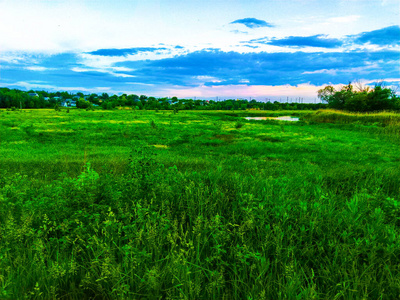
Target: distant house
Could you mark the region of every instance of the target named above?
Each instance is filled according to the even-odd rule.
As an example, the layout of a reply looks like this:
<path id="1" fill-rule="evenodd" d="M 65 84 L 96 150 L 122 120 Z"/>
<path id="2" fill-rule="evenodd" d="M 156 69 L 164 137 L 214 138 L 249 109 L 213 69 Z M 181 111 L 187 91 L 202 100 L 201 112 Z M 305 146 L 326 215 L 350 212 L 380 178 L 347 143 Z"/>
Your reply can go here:
<path id="1" fill-rule="evenodd" d="M 76 101 L 71 99 L 67 99 L 63 101 L 62 100 L 61 105 L 63 107 L 76 107 Z"/>
<path id="2" fill-rule="evenodd" d="M 40 96 L 36 93 L 28 93 L 29 96 L 33 97 L 37 97 Z"/>
<path id="3" fill-rule="evenodd" d="M 62 100 L 62 97 L 54 97 L 52 98 L 56 101 L 58 101 Z"/>
<path id="4" fill-rule="evenodd" d="M 48 97 L 44 97 L 45 102 L 46 101 L 49 101 L 51 99 Z"/>

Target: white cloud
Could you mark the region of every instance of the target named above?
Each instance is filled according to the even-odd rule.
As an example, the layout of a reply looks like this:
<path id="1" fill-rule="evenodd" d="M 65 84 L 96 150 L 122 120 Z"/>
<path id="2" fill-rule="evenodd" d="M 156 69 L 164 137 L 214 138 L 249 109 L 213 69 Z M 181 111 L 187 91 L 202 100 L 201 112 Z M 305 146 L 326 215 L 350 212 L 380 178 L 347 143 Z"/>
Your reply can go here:
<path id="1" fill-rule="evenodd" d="M 370 4 L 371 1 L 359 1 L 359 12 L 352 6 L 346 10 L 348 16 L 343 16 L 344 4 L 332 5 L 333 1 L 279 1 L 271 7 L 261 0 L 255 0 L 248 4 L 236 1 L 223 0 L 211 2 L 205 5 L 198 1 L 167 1 L 153 0 L 143 1 L 119 0 L 114 2 L 103 0 L 71 0 L 67 1 L 55 0 L 0 0 L 0 20 L 1 52 L 10 51 L 44 52 L 49 53 L 93 51 L 98 49 L 115 48 L 149 47 L 160 44 L 185 46 L 184 50 L 174 49 L 170 52 L 140 54 L 140 56 L 126 57 L 131 60 L 154 59 L 161 57 L 209 47 L 220 48 L 225 51 L 230 51 L 232 46 L 242 52 L 256 52 L 261 50 L 247 49 L 239 45 L 244 35 L 230 32 L 226 25 L 234 20 L 249 16 L 249 8 L 252 7 L 253 17 L 264 18 L 268 15 L 268 21 L 278 25 L 274 28 L 269 28 L 261 31 L 249 32 L 248 39 L 263 37 L 267 35 L 279 38 L 286 36 L 305 36 L 323 33 L 333 37 L 362 32 L 367 28 L 397 22 L 393 13 L 393 0 L 387 0 L 387 14 L 383 13 L 376 14 L 369 8 L 377 3 Z M 277 49 L 263 47 L 264 51 L 277 51 Z M 373 15 L 374 25 L 370 25 L 371 15 Z M 298 10 L 290 9 L 297 6 Z"/>
<path id="2" fill-rule="evenodd" d="M 72 71 L 80 73 L 87 72 L 93 72 L 106 73 L 112 75 L 116 77 L 121 77 L 125 78 L 132 77 L 137 77 L 135 76 L 130 74 L 120 73 L 113 72 L 112 69 L 116 69 L 114 68 L 92 68 L 88 68 L 75 67 L 71 68 Z M 128 70 L 132 70 L 128 68 L 123 68 L 121 69 Z M 117 69 L 119 69 L 119 68 L 115 68 Z"/>
<path id="3" fill-rule="evenodd" d="M 301 73 L 304 74 L 325 74 L 336 75 L 338 70 L 339 69 L 322 69 L 320 70 L 312 71 L 308 71 Z"/>
<path id="4" fill-rule="evenodd" d="M 92 71 L 91 69 L 78 67 L 75 67 L 71 69 L 72 71 L 77 72 L 88 72 Z"/>
<path id="5" fill-rule="evenodd" d="M 25 69 L 33 71 L 40 71 L 38 72 L 49 70 L 54 70 L 54 68 L 48 68 L 40 66 L 28 66 L 30 67 L 25 67 Z"/>
<path id="6" fill-rule="evenodd" d="M 35 81 L 28 82 L 22 81 L 20 81 L 15 83 L 9 84 L 6 85 L 9 86 L 22 87 L 26 89 L 26 90 L 37 89 L 44 89 L 51 90 L 55 90 L 59 87 L 57 87 L 53 85 L 35 82 Z M 1 81 L 0 83 L 1 85 Z"/>
<path id="7" fill-rule="evenodd" d="M 372 64 L 368 64 L 367 66 L 359 67 L 336 69 L 324 69 L 312 71 L 308 71 L 301 73 L 304 74 L 323 74 L 336 75 L 339 73 L 352 73 L 365 74 L 369 74 L 371 69 L 379 69 L 379 65 L 376 63 Z"/>
<path id="8" fill-rule="evenodd" d="M 345 16 L 335 17 L 329 18 L 327 19 L 328 23 L 349 23 L 354 22 L 360 19 L 360 16 L 358 15 L 348 15 L 350 16 Z"/>
<path id="9" fill-rule="evenodd" d="M 205 83 L 206 82 L 212 82 L 216 83 L 221 82 L 223 81 L 213 76 L 208 76 L 200 75 L 198 76 L 193 76 L 191 77 L 195 80 L 197 80 L 197 84 L 201 85 Z"/>
<path id="10" fill-rule="evenodd" d="M 41 81 L 30 81 L 28 82 L 24 81 L 21 81 L 10 84 L 7 84 L 7 86 L 12 86 L 20 88 L 24 88 L 27 90 L 31 90 L 31 89 L 35 90 L 40 89 L 56 91 L 74 91 L 87 92 L 89 93 L 105 91 L 109 91 L 112 89 L 109 87 L 95 87 L 91 88 L 79 87 L 68 87 L 51 85 Z M 2 85 L 1 81 L 0 85 Z"/>
<path id="11" fill-rule="evenodd" d="M 97 28 L 105 30 L 105 25 L 101 25 L 101 15 L 94 11 L 90 11 L 83 5 L 75 1 L 67 2 L 53 1 L 55 2 L 31 1 L 4 1 L 0 3 L 0 34 L 3 38 L 3 50 L 20 50 L 54 52 L 74 49 L 85 44 L 85 36 L 88 40 L 92 40 L 90 36 L 98 37 L 99 33 Z"/>
<path id="12" fill-rule="evenodd" d="M 136 76 L 128 74 L 120 73 L 109 72 L 111 73 L 108 73 L 116 77 L 130 78 L 135 77 L 136 77 Z"/>
<path id="13" fill-rule="evenodd" d="M 110 67 L 110 69 L 118 72 L 130 72 L 135 70 L 130 68 L 124 67 Z"/>
<path id="14" fill-rule="evenodd" d="M 153 84 L 146 83 L 134 82 L 127 82 L 124 84 L 135 85 L 150 86 L 156 86 Z"/>
<path id="15" fill-rule="evenodd" d="M 187 22 L 182 13 L 178 13 L 178 18 L 172 19 L 163 11 L 161 11 L 157 1 L 139 2 L 122 0 L 112 4 L 107 1 L 83 1 L 72 0 L 68 1 L 20 0 L 0 1 L 0 35 L 2 39 L 2 51 L 23 50 L 21 51 L 54 53 L 69 51 L 88 51 L 107 48 L 115 48 L 146 47 L 161 43 L 176 45 L 196 45 L 214 42 L 226 45 L 225 41 L 232 38 L 217 29 L 218 25 L 206 19 L 202 20 L 201 25 L 197 22 Z M 220 26 L 225 20 L 218 20 Z"/>

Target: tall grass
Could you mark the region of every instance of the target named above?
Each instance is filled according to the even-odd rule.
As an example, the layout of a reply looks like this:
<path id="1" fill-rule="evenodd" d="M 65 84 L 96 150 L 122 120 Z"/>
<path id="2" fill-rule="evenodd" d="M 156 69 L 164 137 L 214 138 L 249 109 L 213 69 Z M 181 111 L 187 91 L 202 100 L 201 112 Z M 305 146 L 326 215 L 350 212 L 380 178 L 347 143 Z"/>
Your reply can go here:
<path id="1" fill-rule="evenodd" d="M 389 134 L 392 139 L 400 139 L 400 113 L 396 112 L 365 113 L 351 113 L 342 111 L 330 110 L 321 110 L 316 113 L 312 113 L 305 116 L 303 118 L 309 122 L 341 124 L 344 124 L 358 127 L 371 132 L 375 132 L 379 134 Z"/>
<path id="2" fill-rule="evenodd" d="M 180 112 L 175 115 L 144 112 L 137 121 L 128 111 L 106 112 L 80 112 L 72 110 L 59 120 L 47 111 L 29 118 L 16 112 L 9 119 L 19 128 L 29 121 L 35 133 L 6 126 L 0 127 L 1 137 L 5 136 L 0 149 L 3 158 L 0 170 L 0 298 L 11 299 L 28 298 L 109 299 L 395 299 L 400 293 L 400 197 L 400 155 L 397 142 L 367 132 L 326 124 L 286 123 L 270 121 L 250 122 L 194 112 Z M 81 155 L 63 163 L 62 157 L 68 153 Z M 63 172 L 65 167 L 74 163 L 78 168 Z M 54 145 L 58 145 L 59 152 L 47 153 Z M 23 144 L 16 144 L 22 137 L 27 141 Z M 157 130 L 148 125 L 153 121 L 157 126 Z M 246 124 L 238 128 L 238 122 Z M 37 137 L 41 131 L 45 137 Z"/>
<path id="3" fill-rule="evenodd" d="M 305 119 L 325 123 L 336 123 L 349 124 L 358 122 L 365 124 L 374 124 L 382 126 L 400 126 L 400 113 L 396 112 L 390 112 L 368 113 L 353 113 L 342 111 L 328 109 L 326 110 L 320 110 L 315 113 L 306 114 Z"/>

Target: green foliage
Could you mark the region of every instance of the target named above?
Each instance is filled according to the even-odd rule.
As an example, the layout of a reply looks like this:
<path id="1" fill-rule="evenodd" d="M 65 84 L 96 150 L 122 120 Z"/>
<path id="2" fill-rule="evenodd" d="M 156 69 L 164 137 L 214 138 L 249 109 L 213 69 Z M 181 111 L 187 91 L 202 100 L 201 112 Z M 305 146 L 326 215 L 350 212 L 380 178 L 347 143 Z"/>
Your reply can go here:
<path id="1" fill-rule="evenodd" d="M 348 111 L 361 112 L 392 110 L 400 110 L 400 99 L 390 88 L 383 88 L 377 84 L 374 89 L 366 88 L 362 88 L 358 91 L 354 91 L 353 85 L 349 84 L 343 87 L 340 91 L 336 91 L 332 86 L 326 86 L 325 88 L 318 91 L 318 96 L 321 100 L 326 101 L 331 108 L 338 109 L 344 109 Z"/>
<path id="2" fill-rule="evenodd" d="M 245 125 L 241 122 L 240 121 L 236 122 L 235 127 L 237 129 L 239 129 L 243 127 Z"/>
<path id="3" fill-rule="evenodd" d="M 94 111 L 95 110 L 93 105 L 92 104 L 88 104 L 90 105 L 86 108 L 86 111 Z"/>
<path id="4" fill-rule="evenodd" d="M 249 101 L 245 99 L 229 99 L 221 101 L 206 100 L 180 99 L 173 97 L 169 100 L 168 98 L 157 98 L 144 95 L 139 96 L 134 94 L 130 95 L 125 94 L 118 96 L 105 93 L 98 95 L 93 93 L 86 95 L 82 93 L 71 94 L 67 92 L 57 92 L 51 93 L 43 91 L 32 91 L 26 92 L 15 89 L 11 90 L 7 88 L 0 88 L 0 108 L 9 108 L 14 107 L 34 109 L 35 108 L 52 108 L 56 105 L 60 105 L 65 102 L 70 106 L 74 106 L 72 99 L 77 99 L 76 104 L 77 108 L 92 110 L 93 106 L 100 106 L 105 110 L 111 110 L 117 107 L 131 107 L 140 110 L 154 110 L 157 112 L 160 110 L 173 110 L 175 114 L 180 110 L 244 110 L 248 109 L 263 110 L 315 110 L 325 108 L 327 104 L 317 103 L 301 103 L 300 98 L 292 99 L 287 99 L 286 103 L 275 101 L 274 103 L 253 100 Z M 29 94 L 36 94 L 34 97 Z"/>
<path id="5" fill-rule="evenodd" d="M 79 108 L 83 109 L 87 109 L 93 106 L 91 104 L 89 101 L 86 101 L 82 98 L 80 98 L 76 103 L 76 107 Z"/>
<path id="6" fill-rule="evenodd" d="M 136 112 L 141 118 L 132 118 L 132 111 L 119 110 L 86 112 L 72 109 L 70 114 L 58 114 L 51 110 L 38 110 L 33 113 L 20 111 L 1 114 L 0 181 L 0 299 L 40 298 L 98 299 L 396 299 L 400 292 L 400 180 L 398 131 L 384 131 L 398 125 L 399 114 L 354 114 L 332 111 L 296 112 L 305 122 L 247 121 L 244 116 L 271 116 L 288 115 L 288 111 L 261 112 L 257 111 L 195 111 L 162 115 L 150 110 Z M 149 124 L 167 124 L 173 120 L 167 130 L 149 130 Z M 238 130 L 237 124 L 245 124 Z"/>

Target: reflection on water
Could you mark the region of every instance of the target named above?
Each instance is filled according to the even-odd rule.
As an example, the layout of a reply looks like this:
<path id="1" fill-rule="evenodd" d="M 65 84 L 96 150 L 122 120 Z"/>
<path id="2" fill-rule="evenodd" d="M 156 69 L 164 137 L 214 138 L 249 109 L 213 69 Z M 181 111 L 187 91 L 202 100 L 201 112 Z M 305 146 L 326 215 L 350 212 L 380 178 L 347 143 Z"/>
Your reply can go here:
<path id="1" fill-rule="evenodd" d="M 295 117 L 287 116 L 284 116 L 280 117 L 245 117 L 245 119 L 250 120 L 272 120 L 289 121 L 299 121 L 299 118 Z"/>

